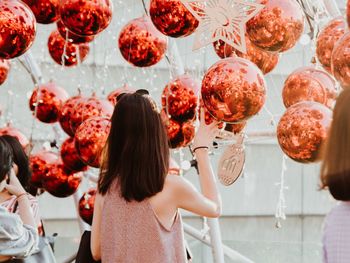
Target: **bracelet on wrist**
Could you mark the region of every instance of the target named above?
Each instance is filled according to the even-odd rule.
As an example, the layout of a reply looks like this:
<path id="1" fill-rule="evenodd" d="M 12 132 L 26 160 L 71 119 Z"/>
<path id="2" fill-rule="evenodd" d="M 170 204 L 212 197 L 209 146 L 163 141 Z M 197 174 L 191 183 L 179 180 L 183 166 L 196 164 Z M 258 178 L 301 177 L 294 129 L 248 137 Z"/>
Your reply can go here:
<path id="1" fill-rule="evenodd" d="M 210 148 L 207 146 L 199 146 L 197 147 L 196 147 L 192 150 L 194 154 L 197 150 L 202 149 L 208 150 Z"/>

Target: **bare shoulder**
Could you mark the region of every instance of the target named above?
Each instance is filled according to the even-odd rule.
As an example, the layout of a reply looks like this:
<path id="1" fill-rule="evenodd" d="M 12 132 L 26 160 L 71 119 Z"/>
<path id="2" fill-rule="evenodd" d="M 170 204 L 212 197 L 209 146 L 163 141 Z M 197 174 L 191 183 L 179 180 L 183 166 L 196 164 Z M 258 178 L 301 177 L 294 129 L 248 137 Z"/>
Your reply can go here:
<path id="1" fill-rule="evenodd" d="M 192 191 L 193 187 L 193 186 L 188 180 L 181 176 L 175 175 L 168 175 L 165 182 L 165 187 L 177 192 L 191 189 Z"/>

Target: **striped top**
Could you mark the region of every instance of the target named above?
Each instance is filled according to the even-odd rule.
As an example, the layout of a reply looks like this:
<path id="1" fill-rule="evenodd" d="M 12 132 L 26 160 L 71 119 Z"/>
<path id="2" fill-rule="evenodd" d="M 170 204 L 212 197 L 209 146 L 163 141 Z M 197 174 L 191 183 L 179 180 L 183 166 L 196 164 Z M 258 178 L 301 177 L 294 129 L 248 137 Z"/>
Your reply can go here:
<path id="1" fill-rule="evenodd" d="M 339 202 L 331 211 L 325 218 L 324 226 L 323 243 L 323 247 L 324 263 L 350 263 L 350 202 Z"/>
<path id="2" fill-rule="evenodd" d="M 103 207 L 101 227 L 101 254 L 103 263 L 133 263 L 137 262 L 148 263 L 182 263 L 186 262 L 182 224 L 181 216 L 178 212 L 170 229 L 166 228 L 159 220 L 152 207 L 148 199 L 141 202 L 127 202 L 120 196 L 119 191 L 110 191 L 105 195 Z M 113 190 L 117 188 L 112 187 Z"/>

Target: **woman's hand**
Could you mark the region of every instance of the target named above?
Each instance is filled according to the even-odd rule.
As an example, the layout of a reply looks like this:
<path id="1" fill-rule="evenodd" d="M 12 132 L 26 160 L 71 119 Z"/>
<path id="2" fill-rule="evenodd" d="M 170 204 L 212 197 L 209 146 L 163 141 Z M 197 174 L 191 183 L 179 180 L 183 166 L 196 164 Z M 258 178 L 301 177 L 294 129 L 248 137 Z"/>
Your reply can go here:
<path id="1" fill-rule="evenodd" d="M 218 132 L 218 126 L 217 128 L 218 123 L 217 121 L 213 121 L 210 125 L 206 125 L 205 120 L 205 112 L 203 108 L 202 107 L 200 114 L 200 124 L 199 129 L 198 129 L 194 139 L 194 144 L 193 148 L 200 147 L 208 147 L 212 146 L 213 141 L 216 136 Z"/>
<path id="2" fill-rule="evenodd" d="M 11 194 L 17 196 L 19 196 L 26 193 L 25 189 L 23 187 L 19 181 L 15 173 L 14 169 L 11 169 L 9 177 L 9 183 L 5 185 L 5 189 Z"/>

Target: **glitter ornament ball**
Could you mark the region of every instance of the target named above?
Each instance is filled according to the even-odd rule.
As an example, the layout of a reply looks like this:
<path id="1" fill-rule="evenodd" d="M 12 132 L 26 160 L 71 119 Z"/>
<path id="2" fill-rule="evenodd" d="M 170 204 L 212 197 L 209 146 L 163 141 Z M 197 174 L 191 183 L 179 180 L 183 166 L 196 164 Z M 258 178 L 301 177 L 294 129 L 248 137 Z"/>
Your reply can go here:
<path id="1" fill-rule="evenodd" d="M 149 10 L 151 19 L 156 28 L 165 35 L 176 38 L 188 36 L 195 31 L 199 24 L 198 20 L 192 15 L 182 3 L 180 0 L 151 0 Z"/>
<path id="2" fill-rule="evenodd" d="M 104 99 L 100 99 L 93 95 L 92 97 L 88 98 L 81 99 L 75 108 L 70 118 L 70 125 L 72 133 L 74 134 L 80 125 L 86 120 L 92 117 L 105 117 L 110 119 L 113 113 L 114 109 L 113 105 L 108 101 Z"/>
<path id="3" fill-rule="evenodd" d="M 83 221 L 88 224 L 92 226 L 94 208 L 94 204 L 97 191 L 95 190 L 97 189 L 91 189 L 87 192 L 85 192 L 79 201 L 79 214 Z"/>
<path id="4" fill-rule="evenodd" d="M 322 70 L 317 69 L 314 67 L 307 66 L 309 67 L 303 67 L 298 69 L 288 76 L 284 84 L 282 95 L 284 104 L 287 108 L 299 102 L 304 101 L 314 101 L 323 104 L 329 108 L 332 108 L 335 102 L 337 95 L 337 91 L 336 84 L 334 80 L 329 74 Z"/>
<path id="5" fill-rule="evenodd" d="M 82 100 L 82 96 L 78 95 L 68 99 L 63 105 L 60 112 L 59 118 L 59 122 L 61 127 L 64 131 L 67 134 L 72 137 L 74 136 L 74 132 L 71 128 L 71 123 L 70 125 L 71 118 L 76 110 L 77 106 L 81 101 Z"/>
<path id="6" fill-rule="evenodd" d="M 2 85 L 6 80 L 8 76 L 8 74 L 10 70 L 10 62 L 9 60 L 1 59 L 0 60 L 0 85 Z"/>
<path id="7" fill-rule="evenodd" d="M 168 113 L 171 117 L 173 119 L 183 122 L 194 119 L 196 115 L 197 103 L 198 99 L 198 95 L 200 88 L 200 84 L 190 76 L 186 74 L 179 76 L 169 83 L 164 89 L 162 95 L 162 104 L 163 110 Z"/>
<path id="8" fill-rule="evenodd" d="M 5 127 L 0 129 L 0 136 L 5 135 L 9 135 L 16 138 L 20 143 L 23 149 L 26 149 L 27 146 L 29 146 L 29 140 L 21 131 L 14 127 L 10 125 L 8 125 Z"/>
<path id="9" fill-rule="evenodd" d="M 86 164 L 96 168 L 100 167 L 101 155 L 104 146 L 107 140 L 111 125 L 110 120 L 104 117 L 93 117 L 85 121 L 80 125 L 75 134 L 75 146 L 78 153 L 82 161 Z"/>
<path id="10" fill-rule="evenodd" d="M 43 24 L 49 24 L 54 22 L 58 20 L 59 18 L 59 10 L 60 0 L 23 0 L 31 9 L 35 16 L 37 22 Z"/>
<path id="11" fill-rule="evenodd" d="M 52 164 L 56 163 L 58 159 L 58 155 L 57 154 L 50 151 L 49 151 L 42 150 L 37 153 L 31 155 L 29 161 L 32 172 L 31 183 L 34 187 L 42 188 L 42 180 L 43 176 L 47 174 L 49 172 L 49 168 Z"/>
<path id="12" fill-rule="evenodd" d="M 50 54 L 52 58 L 57 64 L 62 65 L 69 67 L 74 66 L 78 64 L 80 59 L 81 64 L 85 60 L 88 54 L 90 49 L 88 44 L 84 43 L 79 45 L 68 42 L 67 43 L 57 30 L 54 30 L 50 35 L 48 41 L 48 49 Z M 79 56 L 78 52 L 79 50 Z"/>
<path id="13" fill-rule="evenodd" d="M 87 166 L 82 162 L 76 150 L 75 145 L 74 138 L 68 138 L 62 143 L 61 147 L 60 154 L 65 167 L 74 172 L 78 172 L 87 170 Z"/>
<path id="14" fill-rule="evenodd" d="M 300 6 L 296 0 L 263 0 L 259 3 L 265 5 L 264 9 L 254 17 L 247 22 L 246 27 L 247 34 L 254 45 L 264 50 L 274 52 L 283 52 L 288 50 L 295 46 L 295 45 L 300 38 L 304 30 L 304 13 Z"/>
<path id="15" fill-rule="evenodd" d="M 317 162 L 320 158 L 320 151 L 326 139 L 328 130 L 331 124 L 332 118 L 332 111 L 322 104 L 315 102 L 300 102 L 288 108 L 287 110 L 280 120 L 277 129 L 277 136 L 279 144 L 284 153 L 292 159 L 301 163 Z"/>
<path id="16" fill-rule="evenodd" d="M 69 97 L 68 93 L 62 88 L 53 82 L 51 82 L 42 85 L 38 88 L 34 90 L 30 99 L 29 104 L 31 111 L 33 111 L 36 116 L 41 122 L 48 123 L 52 123 L 57 122 L 59 118 L 60 112 L 64 103 Z"/>
<path id="17" fill-rule="evenodd" d="M 117 98 L 120 94 L 127 93 L 134 93 L 136 90 L 130 87 L 126 84 L 125 83 L 122 87 L 118 88 L 110 93 L 109 94 L 107 98 L 109 102 L 111 102 L 113 105 L 114 107 L 117 103 Z"/>
<path id="18" fill-rule="evenodd" d="M 76 34 L 82 36 L 90 36 L 95 35 L 101 32 L 108 27 L 112 19 L 112 14 L 113 8 L 111 0 L 61 0 L 60 11 L 61 20 L 67 29 Z"/>
<path id="19" fill-rule="evenodd" d="M 221 40 L 219 40 L 214 42 L 213 41 L 213 45 L 215 53 L 221 58 L 224 59 L 230 57 L 235 54 L 235 50 L 232 46 Z"/>
<path id="20" fill-rule="evenodd" d="M 125 60 L 126 60 L 133 65 L 139 67 L 146 67 L 154 65 L 160 61 L 164 56 L 167 49 L 168 41 L 166 36 L 165 36 L 156 29 L 149 17 L 144 16 L 133 20 L 123 27 L 120 33 L 118 42 L 120 51 Z"/>
<path id="21" fill-rule="evenodd" d="M 212 66 L 206 73 L 202 82 L 202 99 L 206 108 L 209 112 L 216 120 L 232 123 L 246 120 L 258 113 L 262 108 L 265 102 L 266 94 L 266 86 L 264 77 L 261 71 L 251 62 L 242 58 L 234 57 L 221 60 Z"/>
<path id="22" fill-rule="evenodd" d="M 346 14 L 348 27 L 350 27 L 350 0 L 348 0 L 347 3 L 346 10 Z"/>
<path id="23" fill-rule="evenodd" d="M 340 38 L 344 35 L 346 27 L 346 23 L 342 17 L 331 20 L 326 26 L 320 33 L 317 39 L 316 54 L 319 61 L 325 69 L 329 72 L 331 72 L 331 63 L 332 53 L 335 45 Z"/>
<path id="24" fill-rule="evenodd" d="M 17 57 L 23 54 L 32 46 L 36 33 L 36 21 L 34 15 L 28 6 L 23 3 L 23 2 L 15 0 L 0 0 L 0 58 L 5 59 L 9 59 Z"/>
<path id="25" fill-rule="evenodd" d="M 335 78 L 339 81 L 340 85 L 344 88 L 350 88 L 350 32 L 348 32 L 337 42 L 334 48 L 332 55 L 332 71 Z"/>
<path id="26" fill-rule="evenodd" d="M 57 29 L 60 34 L 63 38 L 65 41 L 68 37 L 68 42 L 75 44 L 79 44 L 88 43 L 94 40 L 95 37 L 93 36 L 80 36 L 75 34 L 67 29 L 64 25 L 60 19 L 56 24 L 57 25 Z"/>

